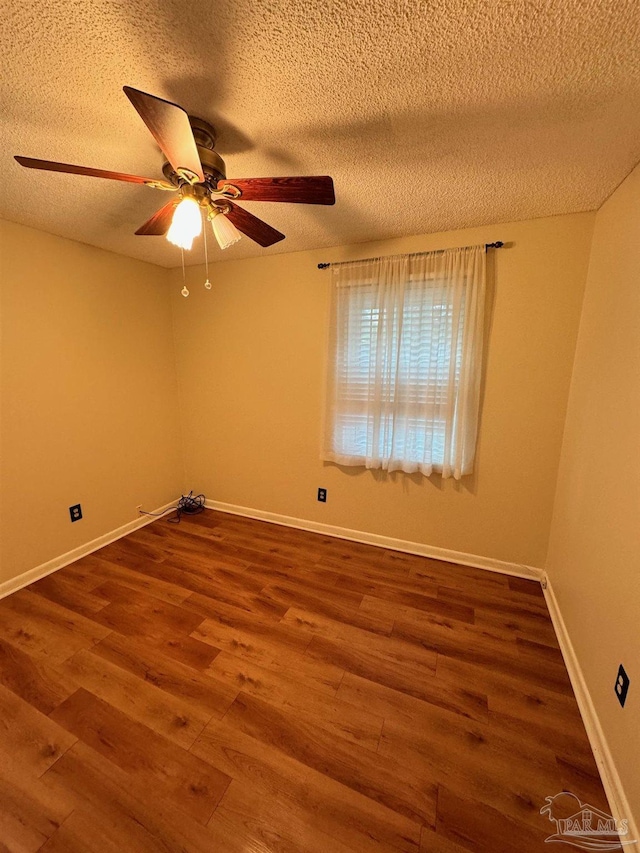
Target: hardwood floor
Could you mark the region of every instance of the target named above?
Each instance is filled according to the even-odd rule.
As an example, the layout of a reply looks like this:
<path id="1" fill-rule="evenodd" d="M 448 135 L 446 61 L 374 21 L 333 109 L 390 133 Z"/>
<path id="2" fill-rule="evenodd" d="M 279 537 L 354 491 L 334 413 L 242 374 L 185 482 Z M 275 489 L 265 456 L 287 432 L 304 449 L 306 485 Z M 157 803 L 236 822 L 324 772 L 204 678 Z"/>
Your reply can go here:
<path id="1" fill-rule="evenodd" d="M 209 511 L 176 525 L 162 519 L 0 601 L 0 851 L 59 853 L 170 851 L 237 853 L 432 853 L 525 853 L 548 850 L 544 841 L 556 828 L 540 811 L 547 797 L 569 789 L 584 802 L 609 810 L 540 588 L 536 583 Z"/>

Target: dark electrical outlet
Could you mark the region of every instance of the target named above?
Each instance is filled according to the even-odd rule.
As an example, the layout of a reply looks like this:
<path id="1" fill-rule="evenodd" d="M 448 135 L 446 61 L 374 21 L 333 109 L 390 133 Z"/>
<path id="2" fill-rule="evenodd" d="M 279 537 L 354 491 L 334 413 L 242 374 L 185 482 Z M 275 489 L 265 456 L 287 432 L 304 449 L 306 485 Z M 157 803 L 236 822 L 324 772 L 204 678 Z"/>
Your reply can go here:
<path id="1" fill-rule="evenodd" d="M 82 505 L 78 504 L 70 507 L 69 508 L 70 517 L 72 522 L 82 519 L 82 513 L 81 506 Z"/>
<path id="2" fill-rule="evenodd" d="M 624 707 L 629 687 L 630 680 L 621 663 L 619 668 L 615 686 L 615 692 L 622 707 Z"/>
<path id="3" fill-rule="evenodd" d="M 318 488 L 318 492 L 317 499 L 320 502 L 326 502 L 327 498 L 327 490 L 324 488 Z"/>

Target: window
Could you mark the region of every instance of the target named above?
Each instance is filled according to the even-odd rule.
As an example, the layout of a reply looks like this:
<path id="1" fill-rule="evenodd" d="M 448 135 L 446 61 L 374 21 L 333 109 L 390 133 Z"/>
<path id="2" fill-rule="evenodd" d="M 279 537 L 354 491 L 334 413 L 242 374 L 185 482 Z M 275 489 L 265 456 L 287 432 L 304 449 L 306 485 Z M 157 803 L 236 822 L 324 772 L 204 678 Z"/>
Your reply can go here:
<path id="1" fill-rule="evenodd" d="M 429 474 L 437 472 L 458 478 L 472 471 L 477 428 L 483 324 L 485 252 L 484 246 L 416 256 L 402 256 L 340 265 L 332 269 L 333 281 L 331 342 L 323 459 L 345 464 Z"/>

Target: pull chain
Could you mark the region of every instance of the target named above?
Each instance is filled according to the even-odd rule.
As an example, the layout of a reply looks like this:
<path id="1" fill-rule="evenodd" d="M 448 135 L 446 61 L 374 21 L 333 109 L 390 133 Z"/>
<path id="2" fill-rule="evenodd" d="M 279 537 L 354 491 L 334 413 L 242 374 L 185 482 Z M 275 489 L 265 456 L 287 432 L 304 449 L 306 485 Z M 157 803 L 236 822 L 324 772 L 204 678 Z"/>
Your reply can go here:
<path id="1" fill-rule="evenodd" d="M 184 259 L 184 251 L 181 247 L 182 270 L 183 276 L 183 287 L 180 293 L 185 297 L 189 297 L 189 291 L 186 285 L 186 279 Z"/>
<path id="2" fill-rule="evenodd" d="M 208 259 L 207 238 L 207 222 L 205 222 L 203 230 L 204 236 L 205 262 L 206 280 L 204 284 L 204 287 L 209 290 L 213 287 L 209 279 Z"/>

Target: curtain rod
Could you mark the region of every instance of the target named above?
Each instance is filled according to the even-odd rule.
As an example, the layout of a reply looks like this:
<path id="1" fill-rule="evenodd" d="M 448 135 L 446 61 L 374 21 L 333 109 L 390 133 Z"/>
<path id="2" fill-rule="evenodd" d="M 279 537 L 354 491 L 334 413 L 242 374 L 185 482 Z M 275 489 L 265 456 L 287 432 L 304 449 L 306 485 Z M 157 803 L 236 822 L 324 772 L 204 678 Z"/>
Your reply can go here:
<path id="1" fill-rule="evenodd" d="M 356 260 L 333 263 L 328 262 L 324 263 L 318 263 L 317 268 L 320 269 L 325 269 L 334 266 L 340 266 L 355 263 L 361 263 L 373 260 L 376 260 L 373 258 L 369 258 L 367 259 L 360 259 Z M 446 250 L 439 250 L 420 252 L 410 253 L 409 257 L 431 254 L 439 254 L 450 250 Z M 503 247 L 504 243 L 501 241 L 496 241 L 494 242 L 485 244 L 485 249 L 498 249 Z M 472 248 L 470 247 L 458 247 L 461 248 Z"/>

